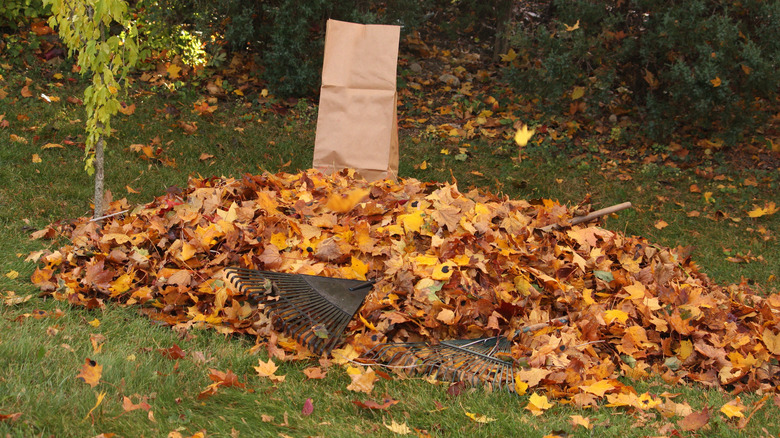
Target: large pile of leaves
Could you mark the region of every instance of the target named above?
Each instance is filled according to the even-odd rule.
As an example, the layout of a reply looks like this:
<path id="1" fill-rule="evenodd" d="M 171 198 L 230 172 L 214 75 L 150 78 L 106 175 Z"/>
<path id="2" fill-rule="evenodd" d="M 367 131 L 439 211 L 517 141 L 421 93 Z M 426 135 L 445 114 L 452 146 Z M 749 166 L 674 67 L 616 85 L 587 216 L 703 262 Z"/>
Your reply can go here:
<path id="1" fill-rule="evenodd" d="M 101 307 L 106 300 L 140 306 L 149 317 L 182 330 L 204 324 L 226 333 L 254 334 L 269 340 L 269 350 L 278 357 L 297 358 L 306 356 L 304 348 L 274 330 L 271 320 L 225 280 L 223 269 L 228 266 L 357 279 L 376 279 L 376 284 L 346 331 L 346 346 L 337 353 L 353 358 L 381 342 L 429 341 L 511 335 L 518 328 L 568 315 L 569 323 L 514 337 L 511 357 L 519 366 L 515 386 L 521 392 L 532 387 L 587 407 L 603 399 L 615 405 L 646 407 L 661 401 L 639 395 L 616 379 L 622 375 L 636 380 L 657 373 L 672 383 L 681 379 L 740 390 L 770 390 L 780 384 L 780 294 L 761 297 L 743 284 L 724 287 L 712 283 L 691 260 L 687 250 L 666 248 L 590 224 L 566 226 L 576 209 L 548 200 L 533 202 L 507 199 L 488 193 L 459 191 L 456 183 L 430 184 L 411 179 L 368 183 L 345 172 L 331 176 L 309 171 L 296 174 L 265 174 L 231 178 L 191 179 L 187 189 L 170 189 L 151 203 L 130 209 L 123 200 L 112 203 L 114 211 L 129 210 L 98 222 L 85 218 L 43 229 L 35 237 L 66 237 L 66 245 L 36 254 L 41 264 L 31 280 L 54 298 L 90 308 Z M 540 229 L 553 223 L 563 226 L 546 231 Z"/>

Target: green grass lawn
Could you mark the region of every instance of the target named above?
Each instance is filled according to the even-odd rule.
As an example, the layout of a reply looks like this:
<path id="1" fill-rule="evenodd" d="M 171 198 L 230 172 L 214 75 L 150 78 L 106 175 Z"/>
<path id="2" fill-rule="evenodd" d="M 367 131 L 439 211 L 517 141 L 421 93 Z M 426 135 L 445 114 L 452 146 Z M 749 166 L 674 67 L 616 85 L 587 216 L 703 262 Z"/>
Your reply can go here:
<path id="1" fill-rule="evenodd" d="M 79 437 L 113 433 L 117 436 L 191 436 L 202 430 L 205 436 L 397 436 L 386 426 L 407 424 L 412 436 L 645 436 L 685 434 L 679 427 L 680 417 L 667 418 L 657 412 L 632 412 L 621 409 L 584 410 L 558 403 L 539 418 L 525 409 L 529 398 L 472 388 L 451 396 L 444 385 L 432 385 L 419 379 L 381 380 L 370 395 L 348 391 L 349 378 L 341 367 L 330 367 L 326 379 L 308 380 L 301 371 L 317 362 L 282 363 L 277 373 L 287 378 L 279 384 L 257 376 L 253 367 L 268 357 L 263 349 L 253 350 L 253 339 L 222 336 L 207 329 L 180 334 L 153 324 L 135 309 L 109 305 L 103 310 L 85 310 L 40 297 L 29 280 L 36 264 L 24 261 L 31 252 L 65 243 L 30 240 L 30 233 L 52 222 L 90 215 L 91 180 L 83 170 L 83 109 L 65 99 L 80 94 L 80 82 L 54 87 L 53 71 L 17 66 L 4 72 L 0 84 L 10 95 L 0 101 L 0 113 L 9 125 L 0 129 L 0 343 L 0 435 L 15 437 L 42 436 Z M 750 219 L 746 212 L 777 199 L 780 177 L 776 169 L 736 169 L 724 153 L 690 167 L 682 158 L 675 168 L 624 150 L 622 155 L 546 139 L 528 146 L 521 163 L 510 140 L 493 142 L 470 141 L 465 155 L 440 153 L 451 143 L 402 129 L 400 176 L 429 181 L 457 180 L 461 189 L 474 187 L 524 199 L 551 198 L 576 205 L 589 195 L 595 209 L 630 200 L 635 208 L 607 219 L 604 226 L 667 246 L 694 246 L 693 259 L 719 284 L 747 281 L 766 294 L 778 288 L 780 213 Z M 126 196 L 131 206 L 148 202 L 172 186 L 185 186 L 190 176 L 239 176 L 244 173 L 295 171 L 310 167 L 317 111 L 301 103 L 283 118 L 263 111 L 252 101 L 222 100 L 208 119 L 190 112 L 198 94 L 184 89 L 177 91 L 137 92 L 126 99 L 137 106 L 134 114 L 115 116 L 116 137 L 108 142 L 107 185 L 115 200 Z M 630 383 L 638 389 L 689 403 L 694 410 L 711 409 L 712 417 L 699 436 L 778 436 L 777 401 L 770 397 L 742 431 L 718 409 L 735 396 L 715 389 L 650 380 Z M 232 371 L 246 387 L 222 387 L 210 398 L 198 398 L 211 382 L 209 370 Z M 88 358 L 102 366 L 102 378 L 95 388 L 76 378 Z M 43 92 L 60 97 L 59 103 L 19 96 L 25 77 L 31 78 L 34 97 Z M 399 402 L 385 410 L 369 410 L 356 406 L 353 401 L 381 400 L 386 396 Z M 176 344 L 187 353 L 180 360 L 169 359 L 161 352 Z M 130 146 L 153 145 L 155 159 L 146 159 Z M 573 414 L 589 418 L 593 428 L 572 425 Z M 750 408 L 762 395 L 741 393 L 742 402 Z M 302 415 L 303 403 L 311 397 L 314 409 L 312 415 Z M 187 134 L 180 122 L 197 123 L 196 132 Z M 133 405 L 148 404 L 130 411 L 122 407 L 126 396 Z M 466 413 L 483 415 L 492 421 L 475 422 Z"/>

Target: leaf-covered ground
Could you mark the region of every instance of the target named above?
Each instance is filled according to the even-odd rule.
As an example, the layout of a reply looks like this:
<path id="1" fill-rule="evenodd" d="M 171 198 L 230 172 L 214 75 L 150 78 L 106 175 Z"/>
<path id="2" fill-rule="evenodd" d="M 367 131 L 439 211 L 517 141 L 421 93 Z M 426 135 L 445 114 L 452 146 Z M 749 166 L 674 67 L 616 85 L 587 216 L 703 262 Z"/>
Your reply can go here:
<path id="1" fill-rule="evenodd" d="M 547 199 L 535 204 L 476 191 L 461 193 L 456 184 L 430 184 L 411 179 L 367 183 L 346 173 L 327 177 L 313 172 L 247 175 L 240 179 L 226 178 L 191 179 L 187 189 L 171 190 L 148 204 L 131 208 L 122 200 L 111 205 L 114 212 L 127 211 L 98 222 L 85 218 L 39 230 L 35 237 L 67 239 L 59 249 L 32 254 L 41 263 L 31 279 L 38 287 L 60 300 L 90 308 L 101 307 L 108 299 L 142 307 L 147 316 L 180 330 L 205 325 L 222 332 L 257 335 L 275 360 L 294 360 L 310 356 L 306 350 L 273 329 L 272 320 L 225 280 L 223 269 L 228 266 L 378 281 L 346 331 L 346 346 L 333 352 L 334 361 L 349 364 L 380 342 L 435 341 L 511 334 L 518 328 L 567 316 L 569 323 L 514 337 L 511 356 L 517 368 L 513 389 L 534 394 L 528 409 L 538 415 L 551 406 L 547 396 L 581 406 L 626 406 L 636 410 L 656 409 L 667 415 L 693 416 L 689 405 L 646 393 L 638 394 L 627 382 L 656 373 L 669 382 L 684 380 L 736 391 L 772 391 L 780 382 L 780 324 L 780 295 L 758 296 L 746 284 L 716 285 L 700 272 L 685 248 L 671 249 L 589 224 L 565 226 L 572 216 L 586 213 L 587 205 L 569 209 Z M 377 376 L 372 368 L 351 367 L 352 389 L 369 392 Z M 271 360 L 256 370 L 261 376 L 274 376 Z M 744 408 L 737 400 L 729 416 L 742 417 Z M 562 228 L 542 232 L 541 227 L 562 223 Z"/>

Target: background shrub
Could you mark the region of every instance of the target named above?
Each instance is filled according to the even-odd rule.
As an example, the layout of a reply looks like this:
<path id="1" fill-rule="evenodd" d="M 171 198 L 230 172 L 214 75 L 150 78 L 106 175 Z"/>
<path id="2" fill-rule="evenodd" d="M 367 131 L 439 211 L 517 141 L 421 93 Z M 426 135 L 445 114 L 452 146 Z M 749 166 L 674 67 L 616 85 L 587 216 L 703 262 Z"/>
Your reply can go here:
<path id="1" fill-rule="evenodd" d="M 659 140 L 681 130 L 710 134 L 715 133 L 730 140 L 764 120 L 761 102 L 776 99 L 780 77 L 777 67 L 780 60 L 780 3 L 757 0 L 726 2 L 714 0 L 693 0 L 685 2 L 644 0 L 620 2 L 576 0 L 552 0 L 538 20 L 518 23 L 511 43 L 521 55 L 519 60 L 504 69 L 504 77 L 523 92 L 533 93 L 551 103 L 564 102 L 560 97 L 574 86 L 587 86 L 591 110 L 603 108 L 618 114 L 632 111 L 642 124 L 646 133 Z"/>
<path id="2" fill-rule="evenodd" d="M 44 7 L 42 0 L 2 0 L 0 3 L 0 27 L 4 27 L 13 29 L 17 28 L 20 23 L 30 21 L 28 19 L 46 16 L 50 13 L 50 7 Z"/>

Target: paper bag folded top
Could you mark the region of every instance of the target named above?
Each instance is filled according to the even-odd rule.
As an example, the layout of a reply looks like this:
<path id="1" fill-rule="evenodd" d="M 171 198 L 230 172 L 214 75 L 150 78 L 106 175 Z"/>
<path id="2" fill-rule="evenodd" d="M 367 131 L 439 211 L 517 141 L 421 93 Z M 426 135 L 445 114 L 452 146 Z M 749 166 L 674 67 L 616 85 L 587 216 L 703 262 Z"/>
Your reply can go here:
<path id="1" fill-rule="evenodd" d="M 347 168 L 355 169 L 360 175 L 369 180 L 396 177 L 398 169 L 398 141 L 396 107 L 396 75 L 400 27 L 385 25 L 363 25 L 332 20 L 327 21 L 325 47 L 313 166 L 327 173 Z"/>

